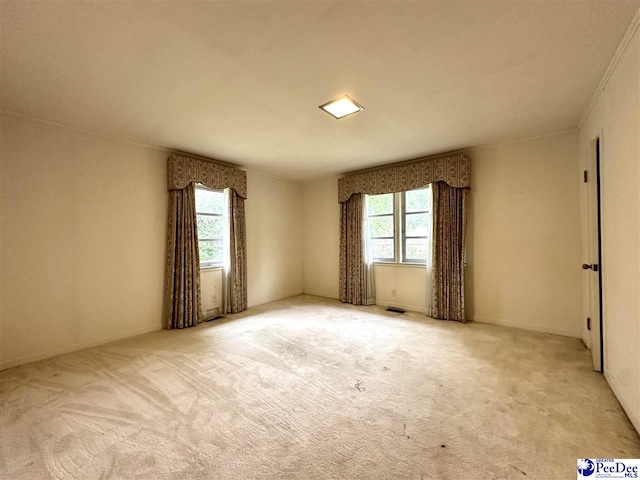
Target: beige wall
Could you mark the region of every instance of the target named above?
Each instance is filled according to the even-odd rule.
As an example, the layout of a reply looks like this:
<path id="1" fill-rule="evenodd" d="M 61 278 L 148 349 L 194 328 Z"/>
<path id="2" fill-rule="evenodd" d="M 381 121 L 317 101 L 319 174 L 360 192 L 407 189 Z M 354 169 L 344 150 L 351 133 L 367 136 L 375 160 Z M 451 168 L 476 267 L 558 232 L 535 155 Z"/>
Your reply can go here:
<path id="1" fill-rule="evenodd" d="M 338 299 L 339 251 L 339 232 L 340 208 L 337 199 L 337 176 L 304 184 L 304 293 Z M 380 265 L 374 267 L 377 305 L 390 305 L 399 306 L 412 311 L 425 311 L 425 303 L 426 277 L 423 269 L 413 266 Z M 396 290 L 396 297 L 392 295 L 392 290 Z"/>
<path id="2" fill-rule="evenodd" d="M 421 266 L 415 266 L 384 264 L 376 264 L 374 268 L 376 296 L 376 303 L 385 307 L 392 306 L 401 307 L 410 311 L 416 311 L 427 314 L 426 303 L 427 276 L 425 268 Z"/>
<path id="3" fill-rule="evenodd" d="M 603 282 L 604 368 L 605 376 L 636 428 L 640 431 L 640 179 L 640 37 L 636 30 L 595 104 L 581 125 L 580 143 L 582 168 L 587 170 L 589 163 L 589 153 L 591 141 L 601 134 L 602 142 L 601 173 L 602 197 L 602 268 Z M 589 250 L 589 242 L 584 239 L 585 257 L 594 256 Z M 583 189 L 583 198 L 586 202 L 587 189 Z"/>
<path id="4" fill-rule="evenodd" d="M 332 298 L 338 298 L 339 252 L 339 235 L 340 209 L 337 199 L 337 177 L 330 178 L 305 184 L 303 188 L 303 217 L 304 227 L 303 231 L 304 251 L 304 293 Z"/>
<path id="5" fill-rule="evenodd" d="M 211 268 L 201 269 L 201 308 L 204 319 L 209 319 L 221 313 L 222 293 L 222 268 L 217 267 L 215 268 Z"/>
<path id="6" fill-rule="evenodd" d="M 0 116 L 1 148 L 0 204 L 2 211 L 0 230 L 2 239 L 0 281 L 2 295 L 0 333 L 0 368 L 61 353 L 118 338 L 161 328 L 167 204 L 166 183 L 166 154 L 162 151 L 8 116 Z"/>
<path id="7" fill-rule="evenodd" d="M 581 333 L 581 277 L 578 156 L 578 133 L 575 131 L 526 141 L 471 150 L 473 177 L 470 204 L 467 259 L 467 310 L 472 320 L 579 337 Z"/>
<path id="8" fill-rule="evenodd" d="M 580 234 L 579 216 L 577 131 L 510 144 L 471 150 L 473 178 L 469 215 L 467 289 L 469 319 L 574 336 L 581 335 Z M 331 178 L 304 185 L 305 235 L 305 293 L 338 297 L 339 211 L 337 200 L 337 178 Z M 426 281 L 423 269 L 403 266 L 375 266 L 377 304 L 397 306 L 424 312 Z"/>
<path id="9" fill-rule="evenodd" d="M 603 242 L 605 375 L 635 426 L 640 429 L 640 117 L 639 111 L 640 77 L 638 71 L 639 41 L 636 35 L 580 132 L 570 132 L 511 144 L 472 149 L 473 181 L 469 216 L 467 290 L 469 317 L 476 320 L 579 337 L 583 334 L 585 314 L 581 303 L 583 272 L 580 268 L 583 259 L 579 199 L 583 186 L 579 173 L 584 169 L 590 141 L 603 132 Z M 305 293 L 338 297 L 339 209 L 337 202 L 337 178 L 304 184 L 305 253 L 304 254 Z M 418 311 L 424 302 L 416 269 L 404 267 L 375 267 L 378 304 L 395 304 Z M 389 295 L 390 288 L 398 290 L 396 299 Z"/>
<path id="10" fill-rule="evenodd" d="M 302 185 L 297 182 L 293 182 L 248 171 L 248 197 L 246 205 L 248 272 L 248 301 L 250 306 L 268 302 L 303 293 L 302 196 Z"/>
<path id="11" fill-rule="evenodd" d="M 2 115 L 1 120 L 0 191 L 0 369 L 156 329 L 162 327 L 167 196 L 166 189 L 166 151 L 75 131 L 39 122 Z M 246 204 L 249 306 L 303 293 L 302 229 L 302 185 L 252 172 L 248 172 L 248 197 Z M 202 273 L 202 302 L 204 311 L 221 302 L 221 273 L 214 270 Z"/>
<path id="12" fill-rule="evenodd" d="M 247 174 L 249 199 L 245 203 L 247 230 L 248 284 L 249 306 L 265 303 L 303 293 L 302 214 L 302 186 L 298 183 L 250 171 Z M 206 269 L 201 272 L 202 311 L 205 317 L 211 316 L 212 309 L 221 308 L 222 274 L 221 269 Z"/>
<path id="13" fill-rule="evenodd" d="M 249 306 L 260 304 L 303 293 L 302 216 L 302 184 L 250 171 L 247 175 L 249 197 L 245 203 L 247 230 L 248 284 Z M 202 312 L 205 317 L 210 317 L 215 308 L 221 308 L 222 280 L 222 269 L 202 269 L 201 278 Z"/>

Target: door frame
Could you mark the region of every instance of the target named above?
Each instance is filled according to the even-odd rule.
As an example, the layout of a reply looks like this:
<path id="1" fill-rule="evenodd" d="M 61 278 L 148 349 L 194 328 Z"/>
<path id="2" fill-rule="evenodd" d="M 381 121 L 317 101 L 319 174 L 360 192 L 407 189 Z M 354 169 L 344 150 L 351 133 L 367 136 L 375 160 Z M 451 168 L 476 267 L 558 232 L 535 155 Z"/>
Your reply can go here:
<path id="1" fill-rule="evenodd" d="M 602 254 L 603 250 L 603 200 L 604 196 L 603 187 L 603 170 L 602 166 L 604 149 L 603 132 L 599 131 L 595 137 L 590 141 L 588 163 L 586 167 L 588 172 L 586 199 L 587 203 L 586 220 L 588 240 L 588 250 L 586 254 L 585 263 L 598 266 L 597 272 L 590 270 L 584 270 L 584 274 L 589 276 L 587 281 L 588 289 L 587 295 L 589 318 L 591 319 L 590 344 L 594 370 L 604 372 L 604 303 Z"/>

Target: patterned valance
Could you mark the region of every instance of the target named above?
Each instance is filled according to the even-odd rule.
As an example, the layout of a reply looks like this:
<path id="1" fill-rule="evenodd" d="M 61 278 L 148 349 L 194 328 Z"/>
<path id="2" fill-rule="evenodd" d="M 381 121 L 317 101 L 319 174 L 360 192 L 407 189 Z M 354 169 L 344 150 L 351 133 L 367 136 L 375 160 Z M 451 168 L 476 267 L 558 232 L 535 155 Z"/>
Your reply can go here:
<path id="1" fill-rule="evenodd" d="M 461 188 L 470 187 L 470 178 L 471 166 L 470 157 L 466 154 L 458 154 L 427 159 L 414 162 L 395 165 L 371 171 L 351 174 L 342 178 L 338 179 L 338 201 L 344 204 L 354 193 L 373 194 L 384 194 L 410 190 L 422 187 L 434 182 L 443 181 L 453 187 Z"/>
<path id="2" fill-rule="evenodd" d="M 200 183 L 210 188 L 219 189 L 231 188 L 242 198 L 247 198 L 247 189 L 246 172 L 236 168 L 204 160 L 177 154 L 171 154 L 168 159 L 168 190 L 176 190 L 185 188 L 190 183 Z"/>

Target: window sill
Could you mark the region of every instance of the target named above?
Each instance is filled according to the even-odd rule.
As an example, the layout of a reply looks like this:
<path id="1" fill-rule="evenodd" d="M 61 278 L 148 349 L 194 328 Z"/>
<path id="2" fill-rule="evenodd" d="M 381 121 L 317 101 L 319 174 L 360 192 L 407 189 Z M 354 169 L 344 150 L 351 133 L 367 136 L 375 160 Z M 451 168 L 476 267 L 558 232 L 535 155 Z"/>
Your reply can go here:
<path id="1" fill-rule="evenodd" d="M 427 265 L 423 263 L 410 263 L 390 262 L 373 262 L 374 267 L 377 266 L 392 267 L 413 268 L 417 268 L 426 269 Z"/>
<path id="2" fill-rule="evenodd" d="M 201 266 L 200 269 L 201 272 L 206 271 L 216 271 L 220 270 L 221 271 L 223 270 L 223 266 L 219 265 L 215 265 L 213 266 Z"/>

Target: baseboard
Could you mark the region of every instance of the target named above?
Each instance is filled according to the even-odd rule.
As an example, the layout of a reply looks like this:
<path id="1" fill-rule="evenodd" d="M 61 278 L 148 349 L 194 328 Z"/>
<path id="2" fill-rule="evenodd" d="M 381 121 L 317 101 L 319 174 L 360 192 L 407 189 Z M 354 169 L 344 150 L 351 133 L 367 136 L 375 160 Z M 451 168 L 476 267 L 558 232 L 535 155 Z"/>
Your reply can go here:
<path id="1" fill-rule="evenodd" d="M 22 357 L 11 359 L 0 361 L 0 371 L 33 362 L 46 359 L 80 350 L 97 346 L 119 340 L 155 331 L 162 330 L 160 323 L 134 330 L 130 330 L 119 334 L 110 336 L 97 338 L 40 352 Z"/>
<path id="2" fill-rule="evenodd" d="M 278 299 L 278 300 L 287 298 L 295 296 L 304 294 L 303 288 L 286 294 Z"/>
<path id="3" fill-rule="evenodd" d="M 381 307 L 385 308 L 388 306 L 394 306 L 403 308 L 408 311 L 421 313 L 426 315 L 426 308 L 423 306 L 410 304 L 406 304 L 397 302 L 387 299 L 376 299 L 375 305 Z M 325 292 L 316 291 L 310 290 L 305 290 L 304 293 L 308 295 L 316 296 L 324 298 L 338 299 L 337 295 Z"/>
<path id="4" fill-rule="evenodd" d="M 250 303 L 248 304 L 248 308 L 255 307 L 261 305 L 267 304 L 273 302 L 284 299 L 303 294 L 305 292 L 302 290 L 298 290 L 291 292 L 280 295 L 277 296 L 268 300 L 259 302 L 260 303 Z"/>
<path id="5" fill-rule="evenodd" d="M 339 299 L 339 297 L 337 294 L 333 294 L 331 293 L 318 291 L 308 290 L 304 289 L 304 294 L 321 297 L 326 298 L 335 299 Z"/>
<path id="6" fill-rule="evenodd" d="M 633 411 L 632 403 L 625 397 L 619 384 L 613 375 L 605 369 L 604 376 L 614 394 L 623 408 L 629 419 L 636 430 L 640 435 L 640 411 Z"/>
<path id="7" fill-rule="evenodd" d="M 480 318 L 476 317 L 472 321 L 479 323 L 496 325 L 533 331 L 544 333 L 547 333 L 564 336 L 582 339 L 582 332 L 578 331 L 559 329 L 554 328 L 541 325 L 529 324 L 525 324 L 507 320 L 500 320 Z"/>

